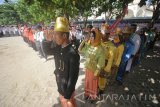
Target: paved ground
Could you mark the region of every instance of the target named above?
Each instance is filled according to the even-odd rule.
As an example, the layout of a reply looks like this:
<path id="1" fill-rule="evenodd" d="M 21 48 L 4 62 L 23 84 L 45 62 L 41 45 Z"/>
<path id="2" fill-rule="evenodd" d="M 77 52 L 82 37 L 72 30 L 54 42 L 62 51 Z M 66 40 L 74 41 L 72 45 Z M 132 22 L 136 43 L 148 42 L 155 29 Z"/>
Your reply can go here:
<path id="1" fill-rule="evenodd" d="M 0 107 L 50 107 L 55 103 L 57 102 L 57 98 L 58 94 L 56 91 L 56 85 L 53 73 L 54 67 L 54 61 L 52 60 L 48 60 L 50 61 L 46 62 L 38 57 L 38 53 L 36 52 L 25 43 L 23 41 L 21 37 L 9 37 L 7 38 L 0 38 Z M 53 56 L 49 58 L 53 59 Z"/>
<path id="2" fill-rule="evenodd" d="M 57 86 L 56 85 L 55 78 L 53 73 L 54 69 L 54 60 L 53 56 L 49 56 L 49 60 L 47 62 L 43 59 L 40 59 L 37 52 L 36 52 L 25 43 L 23 41 L 21 37 L 9 37 L 5 38 L 0 38 L 0 107 L 60 107 L 58 100 Z M 93 104 L 89 104 L 88 102 L 84 102 L 83 97 L 84 75 L 83 66 L 84 58 L 81 59 L 80 72 L 79 77 L 76 88 L 76 100 L 79 107 L 160 107 L 160 52 L 160 48 L 156 48 L 152 51 L 148 52 L 146 56 L 142 61 L 140 65 L 135 67 L 132 72 L 125 76 L 125 82 L 123 86 L 119 86 L 116 84 L 110 84 L 106 89 L 104 96 L 98 101 L 97 105 Z"/>

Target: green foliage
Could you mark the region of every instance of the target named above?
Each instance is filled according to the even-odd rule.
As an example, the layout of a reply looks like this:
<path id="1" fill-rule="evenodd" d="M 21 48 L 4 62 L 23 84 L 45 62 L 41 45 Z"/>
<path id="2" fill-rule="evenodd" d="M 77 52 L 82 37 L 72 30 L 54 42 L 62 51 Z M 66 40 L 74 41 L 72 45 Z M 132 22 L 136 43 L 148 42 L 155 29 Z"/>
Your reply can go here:
<path id="1" fill-rule="evenodd" d="M 51 22 L 51 21 L 56 19 L 56 17 L 60 16 L 64 16 L 64 15 L 69 18 L 70 17 L 68 16 L 73 17 L 76 15 L 77 11 L 77 10 L 73 5 L 73 3 L 71 3 L 71 0 L 45 0 L 47 1 L 43 0 L 19 0 L 15 7 L 18 12 L 19 16 L 20 14 L 21 19 L 22 19 L 26 22 L 30 22 L 32 20 L 31 24 L 32 23 L 42 22 L 46 23 Z"/>
<path id="2" fill-rule="evenodd" d="M 0 7 L 0 24 L 3 25 L 11 25 L 16 24 L 22 22 L 19 17 L 19 16 L 15 10 L 14 8 L 14 4 L 4 3 L 6 4 L 1 4 Z"/>
<path id="3" fill-rule="evenodd" d="M 98 7 L 98 13 L 97 11 L 96 16 L 98 16 L 102 14 L 102 13 L 106 13 L 106 11 L 109 15 L 108 18 L 116 17 L 122 15 L 123 10 L 126 6 L 127 5 L 132 2 L 134 1 L 132 0 L 94 0 L 93 6 L 94 5 L 97 9 Z"/>
<path id="4" fill-rule="evenodd" d="M 79 10 L 79 14 L 83 17 L 87 17 L 92 15 L 93 14 L 92 9 L 94 6 L 93 5 L 93 1 L 95 0 L 91 1 L 93 0 L 76 0 L 75 5 L 75 7 Z"/>
<path id="5" fill-rule="evenodd" d="M 82 17 L 86 19 L 90 16 L 93 15 L 99 16 L 100 14 L 108 12 L 110 15 L 110 17 L 115 17 L 121 15 L 123 10 L 126 5 L 127 4 L 133 1 L 134 0 L 18 0 L 16 4 L 15 3 L 14 8 L 20 17 L 24 22 L 31 23 L 35 23 L 40 22 L 47 23 L 51 21 L 56 19 L 56 17 L 60 16 L 64 16 L 68 18 L 69 19 L 77 19 L 80 17 Z M 6 0 L 8 1 L 10 0 Z"/>
<path id="6" fill-rule="evenodd" d="M 17 12 L 21 19 L 22 20 L 25 22 L 29 22 L 32 18 L 33 21 L 33 18 L 31 14 L 30 15 L 28 8 L 30 7 L 26 5 L 23 1 L 19 1 L 19 2 L 15 4 L 14 8 Z"/>

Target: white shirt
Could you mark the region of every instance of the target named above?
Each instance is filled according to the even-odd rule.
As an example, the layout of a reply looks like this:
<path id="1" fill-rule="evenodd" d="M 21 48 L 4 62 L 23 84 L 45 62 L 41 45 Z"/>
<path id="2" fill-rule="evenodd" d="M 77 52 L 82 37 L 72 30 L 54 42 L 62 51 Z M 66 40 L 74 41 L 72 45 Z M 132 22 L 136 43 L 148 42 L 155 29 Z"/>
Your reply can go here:
<path id="1" fill-rule="evenodd" d="M 38 32 L 36 34 L 36 40 L 40 42 L 41 42 L 45 39 L 44 36 L 44 32 L 42 31 Z"/>
<path id="2" fill-rule="evenodd" d="M 5 36 L 6 32 L 6 27 L 3 27 L 3 33 Z"/>
<path id="3" fill-rule="evenodd" d="M 134 50 L 132 54 L 133 55 L 135 55 L 138 51 L 140 47 L 141 41 L 141 39 L 139 35 L 135 33 L 134 32 L 133 37 L 131 37 L 132 42 L 133 40 L 134 46 L 135 44 Z"/>
<path id="4" fill-rule="evenodd" d="M 81 40 L 83 37 L 82 32 L 77 30 L 75 34 L 76 39 Z"/>

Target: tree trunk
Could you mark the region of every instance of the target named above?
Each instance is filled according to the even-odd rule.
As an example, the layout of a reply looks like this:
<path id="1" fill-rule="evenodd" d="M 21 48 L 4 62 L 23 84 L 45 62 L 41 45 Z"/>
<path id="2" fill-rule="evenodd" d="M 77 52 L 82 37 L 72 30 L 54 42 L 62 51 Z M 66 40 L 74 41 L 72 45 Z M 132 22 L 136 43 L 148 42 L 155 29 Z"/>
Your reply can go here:
<path id="1" fill-rule="evenodd" d="M 68 20 L 69 22 L 69 15 L 67 11 L 65 9 L 64 11 L 64 18 L 65 16 Z"/>
<path id="2" fill-rule="evenodd" d="M 156 22 L 157 19 L 158 21 L 160 14 L 160 9 L 159 11 L 160 7 L 160 1 L 158 0 L 157 1 L 157 6 L 155 10 L 153 11 L 153 15 L 151 21 L 151 22 L 148 27 L 151 28 L 153 27 L 155 22 Z"/>
<path id="3" fill-rule="evenodd" d="M 107 12 L 109 13 L 106 20 L 108 22 L 110 20 L 111 16 L 111 12 L 109 11 Z"/>
<path id="4" fill-rule="evenodd" d="M 86 28 L 88 17 L 89 16 L 85 17 L 84 24 L 85 29 Z"/>

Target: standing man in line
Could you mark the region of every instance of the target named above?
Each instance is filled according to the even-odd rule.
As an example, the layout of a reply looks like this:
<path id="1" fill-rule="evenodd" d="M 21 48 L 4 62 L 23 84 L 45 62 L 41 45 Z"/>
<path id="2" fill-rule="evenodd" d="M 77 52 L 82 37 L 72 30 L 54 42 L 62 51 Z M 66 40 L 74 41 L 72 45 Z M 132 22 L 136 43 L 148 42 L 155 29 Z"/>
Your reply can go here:
<path id="1" fill-rule="evenodd" d="M 132 32 L 130 40 L 133 42 L 134 46 L 135 46 L 132 54 L 131 57 L 128 62 L 126 68 L 126 72 L 130 72 L 131 68 L 133 64 L 134 63 L 132 63 L 136 56 L 138 52 L 140 47 L 141 41 L 140 35 L 136 32 L 137 28 L 137 25 L 135 24 L 131 24 L 131 32 Z"/>
<path id="2" fill-rule="evenodd" d="M 114 56 L 112 68 L 110 79 L 111 79 L 110 82 L 111 84 L 114 83 L 114 82 L 116 78 L 117 72 L 121 61 L 124 49 L 124 43 L 123 38 L 124 36 L 122 31 L 121 28 L 116 28 L 116 34 L 114 36 L 114 40 L 111 42 L 113 43 L 115 48 L 116 48 L 114 54 Z"/>
<path id="3" fill-rule="evenodd" d="M 55 26 L 53 39 L 56 43 L 57 45 L 52 49 L 55 61 L 55 71 L 54 71 L 56 78 L 57 85 L 58 87 L 58 91 L 60 95 L 60 99 L 61 105 L 63 107 L 76 107 L 76 102 L 75 104 L 74 96 L 75 88 L 78 77 L 79 71 L 80 57 L 76 50 L 72 47 L 72 45 L 69 41 L 69 24 L 67 18 L 63 17 L 58 17 L 56 20 Z"/>
<path id="4" fill-rule="evenodd" d="M 47 60 L 47 56 L 45 51 L 44 42 L 45 38 L 44 33 L 42 26 L 40 26 L 38 30 L 39 30 L 38 34 L 39 32 L 39 38 L 40 46 L 41 56 L 45 58 L 46 62 Z"/>
<path id="5" fill-rule="evenodd" d="M 124 39 L 123 37 L 124 41 L 124 49 L 121 60 L 120 65 L 119 65 L 117 74 L 116 79 L 119 85 L 122 85 L 123 83 L 123 77 L 125 73 L 126 67 L 128 63 L 129 59 L 130 60 L 135 47 L 133 41 L 132 42 L 130 38 L 131 32 L 131 28 L 127 27 L 125 27 L 124 31 L 123 29 L 123 33 Z"/>
<path id="6" fill-rule="evenodd" d="M 39 52 L 40 58 L 43 58 L 44 57 L 42 49 L 42 43 L 43 39 L 44 39 L 42 30 L 42 26 L 38 25 L 37 26 L 37 30 L 36 37 L 37 45 L 37 49 Z"/>

